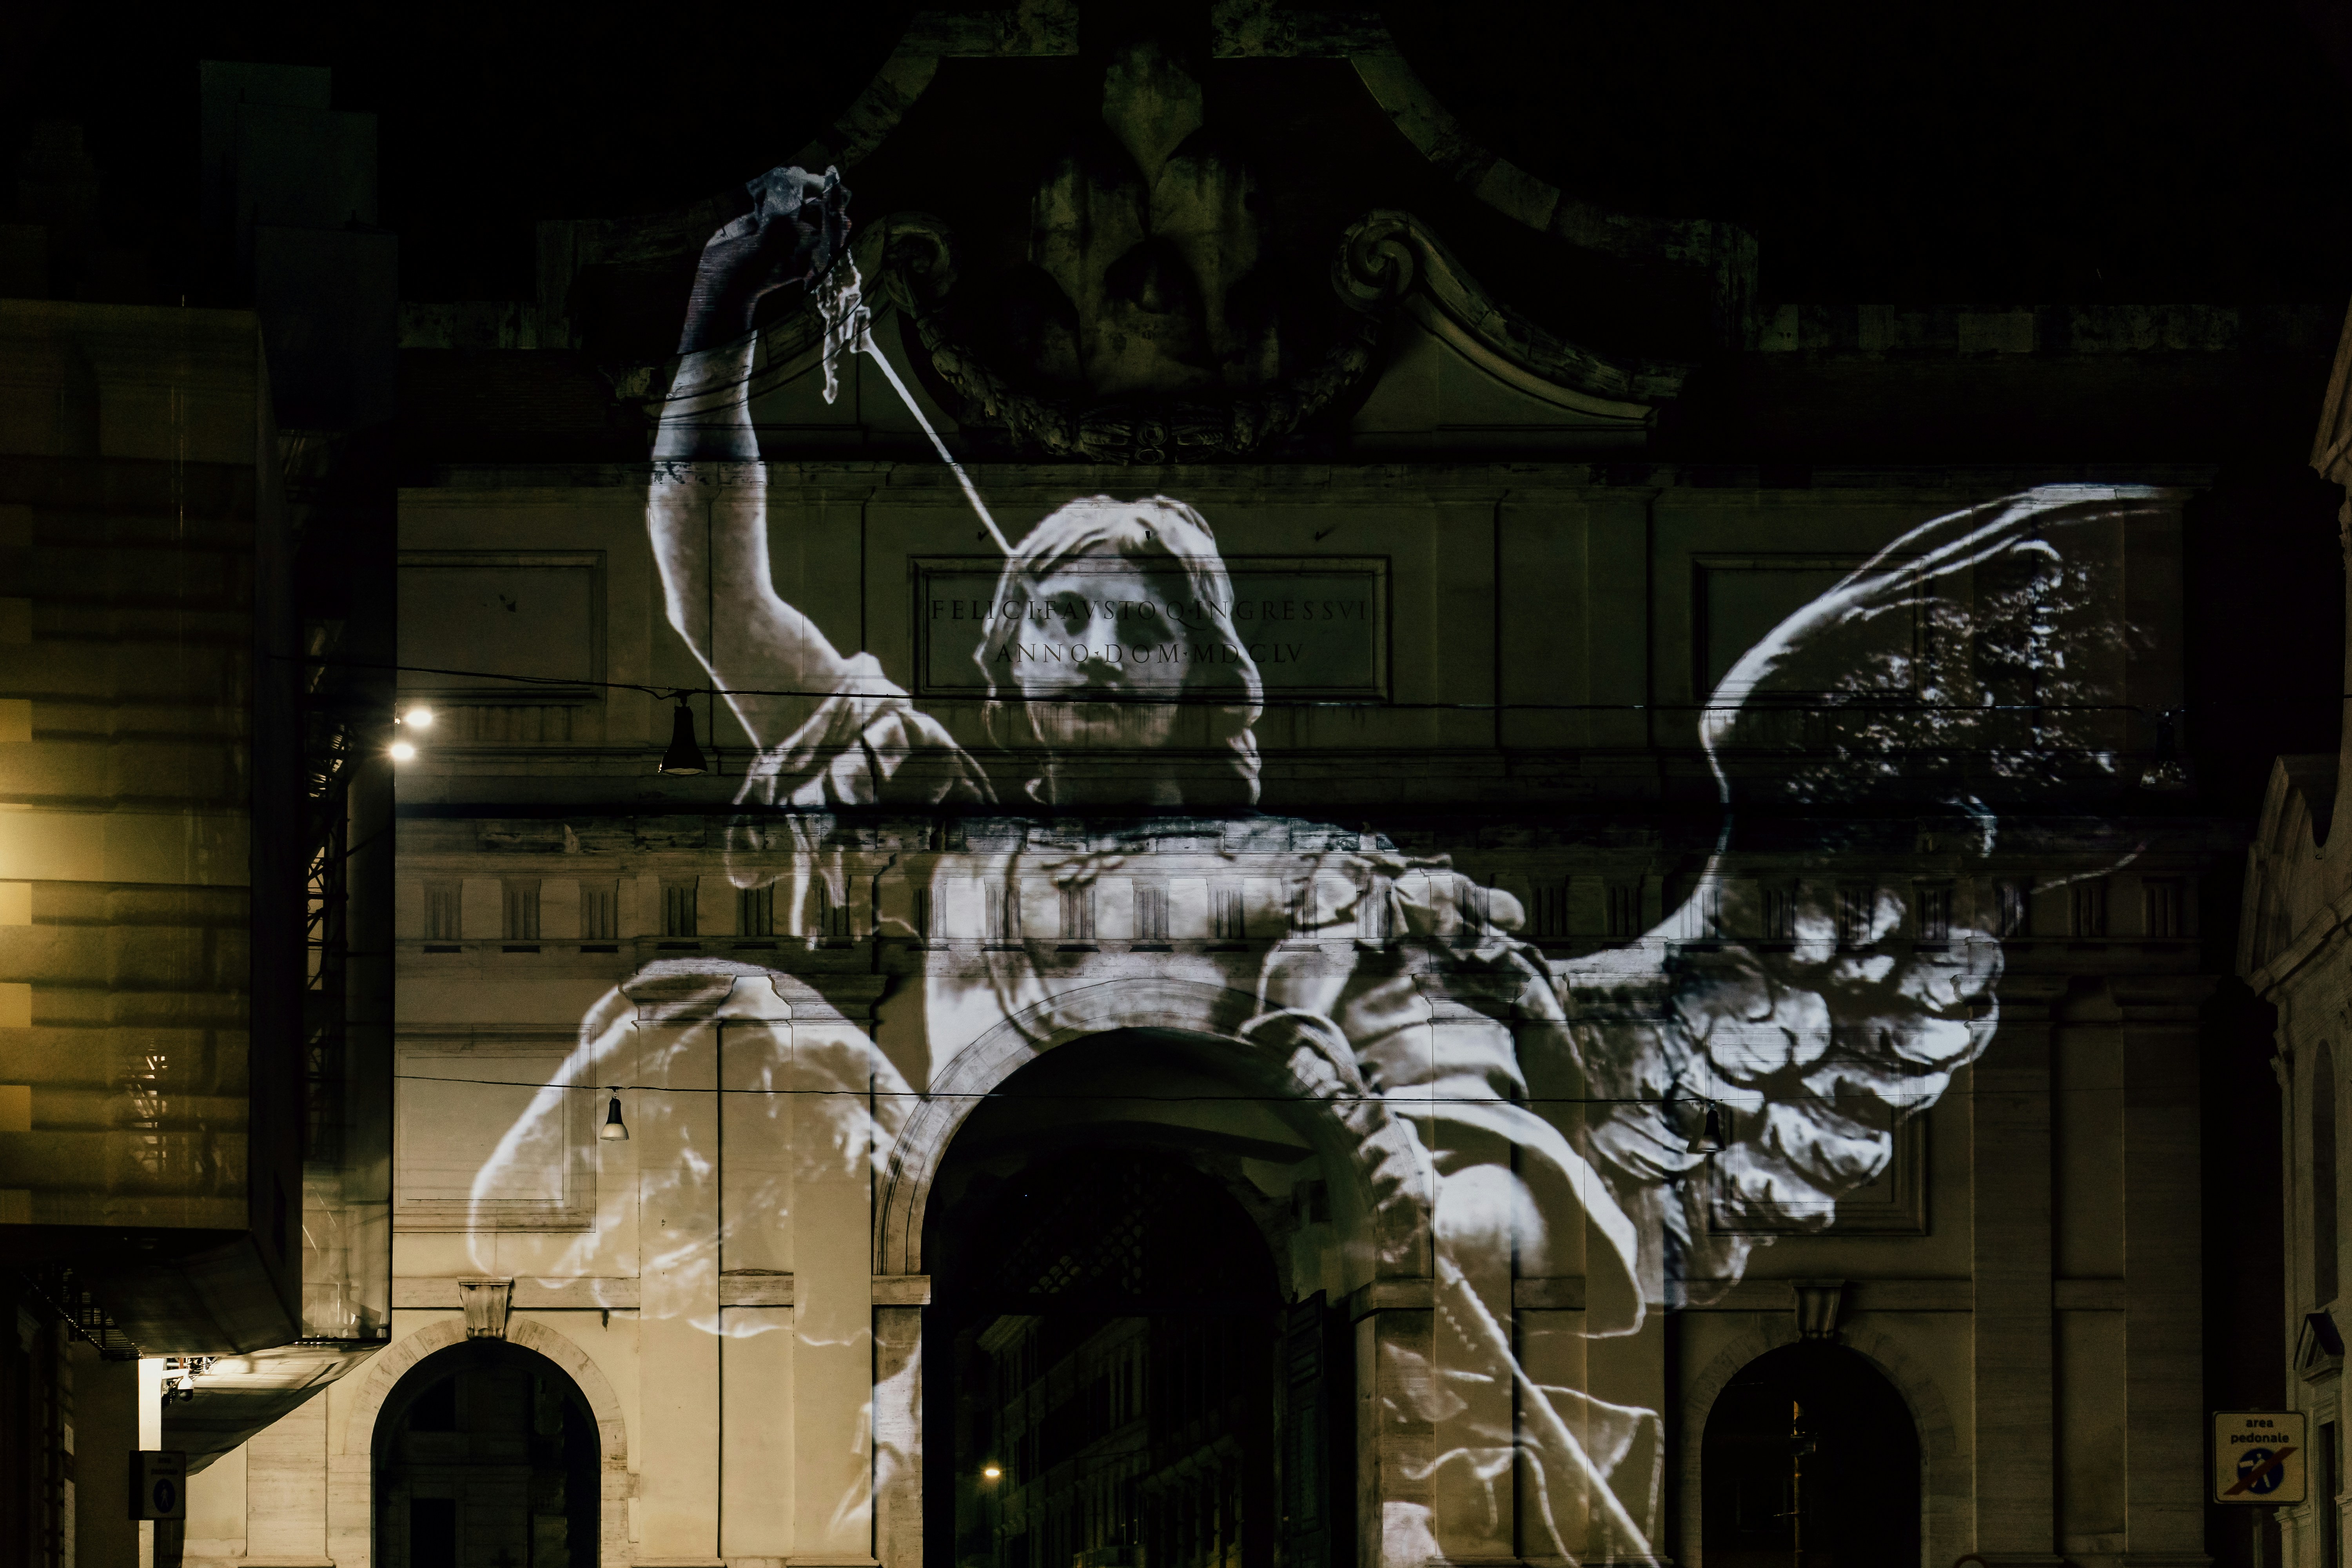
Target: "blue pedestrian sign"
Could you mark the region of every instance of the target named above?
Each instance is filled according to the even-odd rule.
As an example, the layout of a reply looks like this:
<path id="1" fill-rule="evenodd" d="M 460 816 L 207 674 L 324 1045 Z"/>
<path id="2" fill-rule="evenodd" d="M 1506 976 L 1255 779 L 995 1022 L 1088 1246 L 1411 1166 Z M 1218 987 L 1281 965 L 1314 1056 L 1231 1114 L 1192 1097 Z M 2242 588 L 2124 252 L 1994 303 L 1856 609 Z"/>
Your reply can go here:
<path id="1" fill-rule="evenodd" d="M 2303 1412 L 2215 1412 L 2214 1416 L 2212 1458 L 2213 1498 L 2216 1502 L 2277 1506 L 2302 1503 L 2307 1495 L 2307 1421 Z"/>
<path id="2" fill-rule="evenodd" d="M 185 1521 L 186 1454 L 180 1450 L 140 1450 L 131 1454 L 131 1517 L 139 1520 L 163 1521 Z"/>

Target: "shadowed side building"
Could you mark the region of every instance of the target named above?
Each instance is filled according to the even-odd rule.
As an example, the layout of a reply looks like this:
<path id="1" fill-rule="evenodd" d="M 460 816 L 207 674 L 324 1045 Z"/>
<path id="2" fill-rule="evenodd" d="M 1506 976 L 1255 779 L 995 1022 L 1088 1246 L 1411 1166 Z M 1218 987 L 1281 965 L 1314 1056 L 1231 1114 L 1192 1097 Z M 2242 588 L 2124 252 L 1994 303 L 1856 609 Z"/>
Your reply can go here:
<path id="1" fill-rule="evenodd" d="M 2345 1313 L 2339 1261 L 2346 1219 L 2338 1133 L 2346 1105 L 2341 1063 L 2352 1004 L 2346 952 L 2344 846 L 2332 833 L 2344 763 L 2340 755 L 2305 753 L 2276 758 L 2256 837 L 2248 852 L 2237 963 L 2249 988 L 2271 1010 L 2270 1065 L 2280 1087 L 2280 1206 L 2284 1230 L 2281 1384 L 2286 1391 L 2285 1407 L 2305 1411 L 2312 1441 L 2311 1494 L 2305 1503 L 2276 1510 L 2285 1563 L 2334 1563 L 2343 1550 L 2345 1418 L 2341 1377 Z M 2310 458 L 2314 469 L 2333 484 L 2352 486 L 2347 420 L 2352 363 L 2339 349 Z M 2338 542 L 2345 544 L 2347 512 L 2338 513 Z"/>
<path id="2" fill-rule="evenodd" d="M 260 281 L 222 218 L 229 294 L 259 310 L 44 299 L 47 278 L 11 273 L 0 306 L 0 1269 L 16 1331 L 0 1338 L 0 1560 L 47 1567 L 180 1561 L 183 1521 L 133 1520 L 131 1456 L 162 1449 L 198 1473 L 226 1454 L 245 1475 L 247 1436 L 299 1429 L 310 1398 L 382 1344 L 389 1303 L 387 937 L 369 877 L 389 915 L 386 776 L 376 749 L 390 712 L 345 663 L 389 623 L 339 568 L 362 533 L 341 477 L 357 426 L 383 416 L 324 317 L 365 320 L 367 300 L 332 260 L 369 247 L 295 144 L 327 121 L 324 73 L 257 71 L 207 87 L 206 151 L 228 211 L 262 225 Z M 28 164 L 23 205 L 34 206 L 47 164 Z M 96 169 L 83 167 L 82 206 L 97 199 Z M 389 268 L 381 281 L 389 353 Z"/>

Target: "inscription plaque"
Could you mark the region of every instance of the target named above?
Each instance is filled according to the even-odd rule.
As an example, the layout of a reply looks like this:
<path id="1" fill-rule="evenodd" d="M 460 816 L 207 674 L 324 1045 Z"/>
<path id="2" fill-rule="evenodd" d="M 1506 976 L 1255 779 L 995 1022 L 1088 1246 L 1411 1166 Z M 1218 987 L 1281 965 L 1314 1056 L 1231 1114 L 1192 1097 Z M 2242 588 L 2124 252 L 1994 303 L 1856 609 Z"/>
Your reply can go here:
<path id="1" fill-rule="evenodd" d="M 915 561 L 918 693 L 956 697 L 985 696 L 992 673 L 1001 693 L 1016 688 L 1023 661 L 1058 662 L 1091 658 L 1176 664 L 1236 660 L 1244 650 L 1256 665 L 1268 697 L 1386 699 L 1388 692 L 1388 563 L 1384 558 L 1225 558 L 1233 592 L 1225 626 L 1201 605 L 1186 602 L 1163 609 L 1132 595 L 1132 568 L 1118 562 L 1102 565 L 1103 594 L 1079 602 L 1047 603 L 998 595 L 1002 564 L 990 557 Z M 1002 619 L 1010 616 L 1019 624 L 996 657 L 1001 668 L 984 674 L 976 656 Z"/>

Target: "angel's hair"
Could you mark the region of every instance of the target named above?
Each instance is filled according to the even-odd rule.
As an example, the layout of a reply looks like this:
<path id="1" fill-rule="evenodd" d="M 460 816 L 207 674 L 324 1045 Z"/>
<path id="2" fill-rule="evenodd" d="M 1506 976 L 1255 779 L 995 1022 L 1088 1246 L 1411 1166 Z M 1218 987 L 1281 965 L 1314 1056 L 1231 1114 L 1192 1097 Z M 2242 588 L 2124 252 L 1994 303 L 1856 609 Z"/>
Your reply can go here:
<path id="1" fill-rule="evenodd" d="M 1187 597 L 1206 620 L 1193 636 L 1223 643 L 1235 656 L 1233 662 L 1205 660 L 1187 665 L 1185 689 L 1188 700 L 1207 700 L 1208 745 L 1220 753 L 1230 770 L 1231 790 L 1203 789 L 1187 784 L 1188 799 L 1232 794 L 1244 805 L 1256 803 L 1260 763 L 1253 730 L 1262 704 L 1262 679 L 1229 617 L 1234 595 L 1210 525 L 1192 507 L 1162 495 L 1124 502 L 1105 494 L 1068 502 L 1037 523 L 1007 562 L 997 588 L 997 603 L 1033 601 L 1042 580 L 1074 561 L 1108 555 L 1123 558 L 1147 572 L 1172 567 L 1183 573 Z M 975 657 L 988 682 L 993 729 L 1001 705 L 1022 700 L 1019 692 L 1000 691 L 996 678 L 1005 648 L 1025 624 L 1016 616 L 997 616 Z M 1031 744 L 1046 745 L 1023 701 L 1023 723 Z"/>

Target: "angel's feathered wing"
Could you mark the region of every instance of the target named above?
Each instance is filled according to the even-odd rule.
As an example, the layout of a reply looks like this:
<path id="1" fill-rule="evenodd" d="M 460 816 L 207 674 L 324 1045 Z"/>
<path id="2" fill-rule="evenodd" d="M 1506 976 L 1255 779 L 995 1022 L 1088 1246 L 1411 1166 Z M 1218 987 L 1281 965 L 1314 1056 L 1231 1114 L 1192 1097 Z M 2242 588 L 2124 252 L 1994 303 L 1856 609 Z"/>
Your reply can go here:
<path id="1" fill-rule="evenodd" d="M 1567 978 L 1579 1053 L 1597 1100 L 1588 1136 L 1597 1161 L 1663 1236 L 1659 1288 L 1672 1304 L 1736 1280 L 1748 1249 L 1771 1235 L 1832 1225 L 1839 1200 L 1885 1171 L 1897 1122 L 1932 1104 L 1992 1037 L 2001 953 L 1990 911 L 1942 904 L 1928 930 L 1884 872 L 1925 849 L 1968 862 L 1990 851 L 2001 811 L 2049 806 L 2112 788 L 2143 717 L 2125 703 L 2126 666 L 2139 637 L 2127 617 L 2121 571 L 2131 527 L 2178 503 L 2158 489 L 2066 486 L 2042 488 L 1934 520 L 1909 531 L 1780 624 L 1731 667 L 1701 710 L 1696 733 L 1727 808 L 1715 849 L 1644 950 L 1655 959 L 1631 974 L 1622 952 L 1580 964 Z M 1707 1104 L 1723 1108 L 1724 1147 L 1710 1152 L 1699 1132 Z"/>
<path id="2" fill-rule="evenodd" d="M 1856 802 L 1977 811 L 1982 799 L 2044 806 L 2074 786 L 2102 787 L 2132 737 L 2125 668 L 2140 635 L 2127 618 L 2122 574 L 2132 525 L 2178 506 L 2170 492 L 2141 487 L 2046 486 L 1929 521 L 1902 536 L 1773 628 L 1727 670 L 1699 713 L 1698 738 L 1728 809 L 1776 804 L 1825 805 Z"/>

